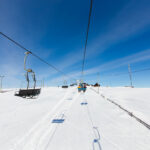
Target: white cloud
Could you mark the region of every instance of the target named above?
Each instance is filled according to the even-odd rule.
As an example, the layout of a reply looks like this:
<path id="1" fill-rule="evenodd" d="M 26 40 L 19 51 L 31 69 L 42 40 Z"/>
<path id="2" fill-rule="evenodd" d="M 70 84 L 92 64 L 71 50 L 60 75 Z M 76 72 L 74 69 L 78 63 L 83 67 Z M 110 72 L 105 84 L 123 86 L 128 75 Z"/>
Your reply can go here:
<path id="1" fill-rule="evenodd" d="M 92 53 L 97 55 L 97 53 L 101 53 L 111 46 L 113 44 L 115 44 L 121 41 L 131 37 L 135 35 L 149 27 L 150 23 L 150 8 L 149 6 L 150 2 L 149 2 L 146 0 L 141 1 L 139 0 L 138 1 L 132 0 L 118 13 L 116 17 L 114 17 L 108 25 L 105 33 L 100 35 L 95 39 L 94 38 L 93 42 L 88 48 L 91 52 Z"/>
<path id="2" fill-rule="evenodd" d="M 84 72 L 85 75 L 89 75 L 96 74 L 98 72 L 102 72 L 107 71 L 111 69 L 114 69 L 130 64 L 128 63 L 132 64 L 148 60 L 150 59 L 150 49 L 146 50 L 144 50 L 141 52 L 135 53 L 137 54 L 132 54 L 132 55 L 117 59 L 100 65 L 86 70 Z M 81 76 L 81 71 L 74 71 L 72 72 L 68 74 L 67 75 L 69 76 L 64 78 L 67 80 L 70 78 L 74 78 L 79 79 Z M 55 82 L 59 82 L 63 80 L 63 77 L 58 76 L 57 78 L 54 78 L 50 81 Z M 54 74 L 56 73 L 55 71 Z"/>
<path id="3" fill-rule="evenodd" d="M 94 73 L 100 72 L 107 71 L 111 69 L 115 69 L 125 65 L 128 65 L 129 63 L 132 64 L 148 60 L 150 59 L 150 48 L 149 50 L 145 50 L 141 52 L 128 56 L 114 60 L 103 64 L 93 68 L 85 70 L 85 74 L 87 75 L 92 74 L 96 74 Z"/>
<path id="4" fill-rule="evenodd" d="M 119 12 L 118 12 L 117 16 L 115 16 L 107 26 L 107 31 L 103 34 L 99 35 L 98 37 L 93 39 L 93 42 L 89 43 L 88 41 L 87 51 L 86 60 L 91 59 L 93 59 L 93 57 L 99 55 L 112 45 L 118 43 L 122 40 L 124 40 L 131 37 L 144 30 L 150 25 L 150 12 L 149 5 L 147 5 L 148 1 L 146 0 L 142 1 L 138 0 L 139 1 L 132 0 Z M 57 66 L 62 69 L 65 69 L 70 67 L 77 63 L 82 61 L 82 55 L 83 49 L 78 49 L 65 56 L 59 63 L 61 63 Z"/>
<path id="5" fill-rule="evenodd" d="M 118 13 L 116 17 L 112 18 L 111 22 L 109 23 L 107 27 L 107 31 L 103 34 L 99 35 L 98 37 L 93 39 L 93 42 L 89 43 L 88 41 L 87 53 L 86 60 L 90 59 L 104 51 L 112 45 L 121 41 L 122 40 L 127 39 L 146 29 L 150 24 L 150 11 L 148 3 L 148 1 L 146 0 L 140 1 L 142 0 L 132 0 Z M 149 52 L 150 54 L 150 50 L 148 50 L 129 56 L 112 61 L 98 66 L 87 70 L 84 72 L 87 74 L 91 74 L 95 73 L 99 71 L 104 71 L 110 68 L 116 68 L 121 66 L 126 65 L 129 63 L 134 63 L 147 60 L 150 59 Z M 14 59 L 19 55 L 20 58 L 20 54 L 14 54 L 8 52 L 10 51 L 5 51 L 8 55 L 4 63 L 4 60 L 0 65 L 2 73 L 3 72 L 9 75 L 16 76 L 18 75 L 16 74 L 21 74 L 23 70 L 22 67 L 23 63 L 15 63 Z M 57 63 L 56 66 L 62 70 L 67 70 L 67 68 L 69 73 L 71 67 L 75 64 L 82 61 L 83 55 L 82 56 L 83 49 L 78 49 L 68 54 Z M 5 28 L 3 23 L 0 27 L 1 28 L 13 35 L 14 31 L 15 33 L 15 37 L 18 30 L 18 26 L 16 22 L 18 22 L 16 20 L 13 22 L 9 21 L 10 17 L 9 11 L 6 15 L 8 17 L 6 17 L 2 19 L 9 18 L 5 20 L 1 20 L 6 23 L 7 23 L 7 28 L 6 26 Z M 39 72 L 40 74 L 40 78 L 46 78 L 51 77 L 56 74 L 58 74 L 54 71 L 46 71 L 49 69 L 43 69 L 41 68 Z M 79 77 L 81 72 L 80 71 L 76 71 L 69 74 L 73 77 Z M 45 54 L 47 55 L 43 54 L 43 57 L 48 57 L 46 56 L 51 54 L 49 53 Z M 14 13 L 17 14 L 19 10 L 18 8 Z M 57 78 L 52 80 L 62 80 L 62 76 L 61 79 Z M 11 23 L 12 28 L 8 28 L 10 23 Z M 18 60 L 21 62 L 23 57 Z M 5 50 L 6 47 L 0 47 Z M 25 39 L 28 38 L 26 34 Z M 14 58 L 13 60 L 12 58 L 13 56 Z M 19 35 L 16 36 L 19 37 Z"/>

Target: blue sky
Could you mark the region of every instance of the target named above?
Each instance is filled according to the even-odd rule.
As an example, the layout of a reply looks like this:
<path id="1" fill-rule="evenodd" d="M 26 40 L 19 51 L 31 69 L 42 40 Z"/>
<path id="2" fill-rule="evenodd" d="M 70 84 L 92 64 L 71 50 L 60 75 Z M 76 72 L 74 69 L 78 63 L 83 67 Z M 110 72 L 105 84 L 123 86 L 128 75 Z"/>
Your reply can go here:
<path id="1" fill-rule="evenodd" d="M 90 0 L 33 0 L 0 0 L 0 31 L 4 33 L 12 38 L 47 61 L 66 73 L 71 77 L 79 79 L 81 74 L 81 69 L 85 39 L 87 25 Z M 88 41 L 85 68 L 85 81 L 92 83 L 97 82 L 98 78 L 97 73 L 99 72 L 102 85 L 120 86 L 129 85 L 129 79 L 128 75 L 113 76 L 116 74 L 129 72 L 128 71 L 127 67 L 130 62 L 132 70 L 137 70 L 150 67 L 150 0 L 94 0 L 93 9 Z M 5 87 L 19 87 L 23 82 L 25 85 L 24 78 L 23 62 L 24 56 L 24 52 L 19 48 L 7 40 L 0 36 L 0 74 L 5 75 L 4 84 Z M 73 81 L 63 76 L 47 66 L 32 56 L 29 56 L 28 67 L 31 67 L 35 72 L 38 80 L 44 79 L 48 86 L 62 84 L 65 78 L 69 83 Z M 133 82 L 136 87 L 150 87 L 150 71 L 133 74 Z"/>

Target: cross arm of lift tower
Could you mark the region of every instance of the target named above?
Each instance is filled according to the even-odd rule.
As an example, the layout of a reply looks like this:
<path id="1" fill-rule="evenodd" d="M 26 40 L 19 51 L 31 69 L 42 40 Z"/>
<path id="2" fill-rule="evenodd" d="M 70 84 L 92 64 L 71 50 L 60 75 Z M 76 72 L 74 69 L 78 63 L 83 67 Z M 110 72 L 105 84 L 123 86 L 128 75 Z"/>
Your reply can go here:
<path id="1" fill-rule="evenodd" d="M 0 31 L 0 35 L 1 35 L 7 39 L 12 42 L 23 50 L 30 53 L 31 54 L 42 62 L 49 66 L 51 68 L 52 68 L 63 75 L 64 76 L 69 78 L 72 79 L 77 80 L 74 78 L 70 77 L 65 73 L 57 68 L 53 65 L 49 63 L 40 57 L 38 55 L 27 49 L 23 46 L 11 38 L 9 37 L 5 34 L 1 32 Z"/>

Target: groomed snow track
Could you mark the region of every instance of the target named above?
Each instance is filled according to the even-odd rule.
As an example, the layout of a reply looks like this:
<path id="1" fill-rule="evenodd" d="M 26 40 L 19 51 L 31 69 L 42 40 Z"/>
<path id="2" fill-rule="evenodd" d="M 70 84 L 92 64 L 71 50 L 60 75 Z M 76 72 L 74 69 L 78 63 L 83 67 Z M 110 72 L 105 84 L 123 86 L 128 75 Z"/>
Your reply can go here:
<path id="1" fill-rule="evenodd" d="M 69 89 L 65 95 L 62 99 L 49 113 L 32 128 L 27 134 L 16 143 L 13 149 L 14 150 L 48 150 L 50 144 L 59 126 L 61 126 L 61 124 L 59 123 L 53 123 L 53 120 L 56 119 L 63 119 L 65 120 L 67 116 L 66 115 L 72 105 L 75 101 L 79 95 L 77 92 L 74 92 L 74 89 Z"/>
<path id="2" fill-rule="evenodd" d="M 118 104 L 114 101 L 110 99 L 105 97 L 105 96 L 101 94 L 102 97 L 110 102 L 114 104 L 127 113 L 127 114 L 135 119 L 140 123 L 150 130 L 150 125 L 149 124 L 145 122 L 141 119 L 136 116 L 131 112 L 124 108 L 120 105 Z"/>
<path id="3" fill-rule="evenodd" d="M 117 106 L 122 110 L 126 112 L 127 114 L 135 119 L 140 123 L 150 130 L 150 125 L 138 117 L 128 110 L 123 107 L 119 104 L 117 103 L 113 100 L 111 100 L 111 99 L 106 97 L 105 95 L 101 94 L 100 95 L 101 97 L 106 100 L 112 103 Z M 98 94 L 99 94 L 97 91 L 92 88 L 89 89 L 91 89 Z"/>
<path id="4" fill-rule="evenodd" d="M 57 88 L 54 90 L 60 90 L 64 91 L 65 95 L 57 102 L 53 108 L 43 113 L 42 117 L 28 130 L 24 132 L 24 128 L 18 131 L 25 133 L 21 136 L 13 136 L 14 140 L 12 145 L 8 137 L 7 144 L 10 148 L 5 145 L 1 145 L 3 150 L 65 150 L 110 150 L 135 150 L 150 150 L 149 140 L 150 142 L 150 135 L 149 130 L 132 118 L 126 113 L 122 110 L 115 107 L 117 106 L 105 100 L 104 101 L 100 94 L 96 94 L 95 92 L 88 88 L 86 93 L 79 93 L 75 87 L 66 89 Z M 43 95 L 36 100 L 31 100 L 26 101 L 27 105 L 26 109 L 31 106 L 32 108 L 38 105 L 38 107 L 45 104 L 51 106 L 51 102 L 52 98 L 50 100 L 46 99 L 51 95 L 56 94 L 49 92 L 53 89 L 47 89 Z M 28 118 L 19 118 L 19 121 L 23 121 L 27 124 Z M 43 97 L 48 91 L 50 94 L 46 98 L 45 103 Z M 6 137 L 0 135 L 0 139 L 2 140 Z M 18 128 L 22 128 L 16 121 L 16 127 L 18 124 Z M 16 100 L 21 102 L 23 100 L 19 98 Z M 7 136 L 9 137 L 9 133 L 10 132 L 6 132 Z M 10 131 L 6 125 L 6 129 Z M 30 104 L 35 103 L 35 106 Z M 54 101 L 56 96 L 54 95 Z M 40 113 L 39 111 L 35 113 Z M 17 133 L 17 130 L 14 132 Z M 22 111 L 18 110 L 22 113 Z"/>

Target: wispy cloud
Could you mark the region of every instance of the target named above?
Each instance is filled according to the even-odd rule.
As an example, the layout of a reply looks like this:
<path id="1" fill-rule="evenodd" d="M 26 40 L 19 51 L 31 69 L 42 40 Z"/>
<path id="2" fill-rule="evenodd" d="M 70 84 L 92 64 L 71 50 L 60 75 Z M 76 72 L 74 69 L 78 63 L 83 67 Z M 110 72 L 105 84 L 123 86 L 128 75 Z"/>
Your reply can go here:
<path id="1" fill-rule="evenodd" d="M 96 39 L 94 39 L 92 44 L 90 45 L 89 50 L 94 54 L 101 53 L 106 50 L 113 44 L 115 44 L 121 41 L 131 37 L 139 33 L 149 27 L 150 23 L 150 11 L 149 7 L 150 3 L 146 0 L 140 1 L 141 0 L 135 1 L 137 0 L 132 0 L 119 12 L 118 13 L 116 17 L 114 17 L 108 25 L 107 27 L 107 31 L 103 34 L 99 35 Z M 96 51 L 97 53 L 95 53 Z"/>
<path id="2" fill-rule="evenodd" d="M 127 66 L 129 64 L 136 64 L 136 63 L 145 61 L 150 60 L 150 49 L 146 50 L 144 50 L 141 52 L 131 55 L 121 58 L 108 62 L 92 68 L 88 69 L 85 70 L 84 73 L 85 76 L 89 75 L 93 75 L 98 73 L 96 72 L 103 72 L 119 68 L 125 66 Z M 81 75 L 81 71 L 77 71 L 79 70 L 71 72 L 68 75 L 68 77 L 64 77 L 64 78 L 61 76 L 54 77 L 50 80 L 48 81 L 51 83 L 60 83 L 64 80 L 70 80 L 70 78 L 73 78 L 80 79 Z"/>
<path id="3" fill-rule="evenodd" d="M 105 51 L 111 46 L 118 43 L 122 40 L 126 40 L 135 35 L 146 29 L 150 24 L 150 12 L 149 5 L 146 3 L 150 3 L 146 0 L 142 1 L 138 0 L 139 1 L 132 0 L 119 12 L 118 12 L 117 16 L 114 17 L 107 26 L 107 29 L 105 33 L 101 34 L 96 38 L 95 37 L 92 41 L 94 42 L 89 42 L 87 49 L 87 53 L 86 60 L 91 59 L 95 56 L 99 55 L 103 52 Z M 67 55 L 59 62 L 63 62 L 58 65 L 61 69 L 65 69 L 70 67 L 77 63 L 82 61 L 82 54 L 83 50 L 82 49 L 78 49 Z"/>
<path id="4" fill-rule="evenodd" d="M 115 69 L 121 67 L 122 67 L 129 64 L 130 62 L 130 64 L 134 64 L 140 62 L 150 60 L 150 50 L 148 49 L 149 50 L 145 50 L 141 52 L 128 56 L 114 60 L 103 64 L 89 69 L 85 70 L 84 74 L 87 75 L 97 74 L 97 72 L 102 72 Z M 71 76 L 69 77 L 79 78 L 81 74 L 81 72 L 79 71 L 75 71 L 67 75 Z M 53 78 L 53 80 L 62 80 L 62 78 L 58 77 L 57 78 Z"/>
<path id="5" fill-rule="evenodd" d="M 113 18 L 112 18 L 106 28 L 106 32 L 100 34 L 97 38 L 93 38 L 93 40 L 88 42 L 87 53 L 86 60 L 90 59 L 100 54 L 105 51 L 111 46 L 118 43 L 122 40 L 125 40 L 147 29 L 150 24 L 150 13 L 149 4 L 148 0 L 132 0 Z M 129 63 L 135 63 L 144 61 L 150 59 L 150 50 L 145 50 L 145 51 L 129 56 L 112 61 L 89 69 L 85 70 L 86 75 L 94 74 L 99 71 L 106 71 L 111 68 L 114 69 L 128 64 Z M 23 63 L 22 59 L 24 55 L 17 52 L 10 50 L 14 52 L 10 56 L 10 52 L 6 50 L 6 47 L 1 45 L 1 52 L 6 53 L 2 56 L 8 56 L 0 63 L 1 72 L 5 74 L 10 75 L 17 79 L 17 75 L 21 74 L 23 70 L 22 69 Z M 80 77 L 80 70 L 72 71 L 72 66 L 78 63 L 81 63 L 82 59 L 82 55 L 83 49 L 76 49 L 62 58 L 59 62 L 54 63 L 60 70 L 64 70 L 68 72 L 73 71 L 68 76 L 76 77 Z M 9 33 L 12 35 L 18 33 L 17 38 L 20 38 L 19 32 L 20 28 L 17 23 L 17 19 L 16 15 L 19 14 L 20 10 L 14 6 L 14 13 L 13 17 L 9 14 L 8 10 L 4 18 L 1 12 L 0 17 L 0 21 L 5 23 L 0 25 L 0 29 L 4 29 L 4 32 Z M 51 78 L 56 81 L 62 80 L 62 76 L 60 77 L 55 70 L 50 71 L 46 68 L 42 68 L 38 71 L 40 78 Z M 51 55 L 51 51 L 45 52 L 48 50 L 45 50 L 40 57 L 47 59 Z M 26 40 L 29 36 L 27 33 L 25 36 L 25 41 L 33 41 L 31 40 Z M 0 8 L 5 9 L 4 12 L 8 9 L 7 5 L 2 8 L 2 5 Z M 27 43 L 28 47 L 32 47 L 33 43 Z M 15 58 L 19 58 L 19 61 L 15 61 L 14 62 Z M 57 74 L 56 79 L 53 75 Z M 11 28 L 9 27 L 11 23 Z M 37 47 L 33 47 L 33 49 L 35 48 Z M 22 58 L 19 57 L 22 56 Z M 46 32 L 42 31 L 45 32 L 41 36 Z M 33 39 L 33 34 L 32 37 Z M 12 47 L 15 48 L 17 47 Z"/>
<path id="6" fill-rule="evenodd" d="M 140 62 L 148 60 L 150 60 L 150 48 L 149 50 L 145 50 L 141 52 L 128 56 L 114 60 L 103 64 L 90 69 L 87 69 L 85 72 L 86 75 L 98 73 L 96 72 L 102 72 L 115 69 L 129 64 L 130 62 L 130 64 L 134 64 Z"/>
<path id="7" fill-rule="evenodd" d="M 63 69 L 69 68 L 71 66 L 82 60 L 82 51 L 84 50 L 81 49 L 79 50 L 73 50 L 69 53 L 64 56 L 64 58 L 62 58 L 62 61 L 61 59 L 57 65 L 58 68 Z"/>

